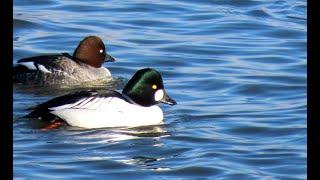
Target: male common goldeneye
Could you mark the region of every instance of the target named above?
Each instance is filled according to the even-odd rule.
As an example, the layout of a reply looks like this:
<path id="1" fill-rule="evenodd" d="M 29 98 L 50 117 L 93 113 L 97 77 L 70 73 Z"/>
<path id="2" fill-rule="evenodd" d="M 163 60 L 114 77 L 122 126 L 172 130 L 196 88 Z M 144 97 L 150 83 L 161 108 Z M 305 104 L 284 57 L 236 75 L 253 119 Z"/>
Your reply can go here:
<path id="1" fill-rule="evenodd" d="M 105 46 L 103 42 L 99 37 L 95 36 L 88 36 L 83 39 L 75 50 L 72 56 L 70 54 L 66 53 L 47 55 L 38 56 L 34 57 L 26 58 L 19 60 L 13 70 L 13 77 L 14 83 L 29 84 L 49 85 L 56 84 L 73 84 L 77 83 L 93 81 L 98 80 L 102 80 L 110 78 L 111 74 L 109 70 L 101 66 L 106 61 L 116 61 L 113 57 L 106 53 Z"/>
<path id="2" fill-rule="evenodd" d="M 175 106 L 176 102 L 168 96 L 164 88 L 163 82 L 160 72 L 150 68 L 145 68 L 136 72 L 126 85 L 121 93 L 112 90 L 96 91 L 90 90 L 77 92 L 58 97 L 36 106 L 32 112 L 25 117 L 36 118 L 49 122 L 53 122 L 57 121 L 59 125 L 62 119 L 67 125 L 87 128 L 120 127 L 130 127 L 152 125 L 162 124 L 163 118 L 163 111 L 155 104 L 164 103 Z"/>

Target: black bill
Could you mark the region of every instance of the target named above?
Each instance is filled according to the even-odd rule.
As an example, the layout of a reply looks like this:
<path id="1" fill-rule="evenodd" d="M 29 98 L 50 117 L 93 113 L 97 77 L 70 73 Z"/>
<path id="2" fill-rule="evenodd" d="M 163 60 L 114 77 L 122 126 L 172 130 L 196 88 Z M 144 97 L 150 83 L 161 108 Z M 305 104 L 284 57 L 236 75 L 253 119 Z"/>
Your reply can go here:
<path id="1" fill-rule="evenodd" d="M 172 105 L 176 105 L 178 103 L 176 101 L 169 97 L 167 93 L 164 91 L 164 96 L 163 97 L 159 102 L 166 104 Z"/>
<path id="2" fill-rule="evenodd" d="M 108 54 L 106 54 L 105 62 L 112 62 L 116 61 L 115 58 Z"/>

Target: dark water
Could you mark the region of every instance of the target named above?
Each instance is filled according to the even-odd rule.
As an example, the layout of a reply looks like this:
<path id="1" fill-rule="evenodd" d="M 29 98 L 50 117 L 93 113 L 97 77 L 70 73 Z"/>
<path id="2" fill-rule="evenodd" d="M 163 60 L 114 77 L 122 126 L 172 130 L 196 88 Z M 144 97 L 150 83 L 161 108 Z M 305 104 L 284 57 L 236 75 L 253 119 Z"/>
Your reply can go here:
<path id="1" fill-rule="evenodd" d="M 14 133 L 14 177 L 18 179 L 83 178 L 180 179 L 306 179 L 306 129 L 306 1 L 273 0 L 265 1 L 253 0 L 171 1 L 116 1 L 42 0 L 32 1 L 14 0 L 13 22 L 14 34 L 13 38 L 14 62 L 21 58 L 46 53 L 67 52 L 71 53 L 82 38 L 88 35 L 98 35 L 104 40 L 111 55 L 117 58 L 117 62 L 103 64 L 116 76 L 124 81 L 110 86 L 119 90 L 123 87 L 123 83 L 131 77 L 135 71 L 144 67 L 154 67 L 163 74 L 166 88 L 169 94 L 179 103 L 175 106 L 160 105 L 165 113 L 165 124 L 161 126 L 127 129 L 100 129 L 88 130 L 69 128 L 47 132 L 43 132 L 31 126 L 29 121 L 20 117 L 28 113 L 26 109 L 60 94 L 67 93 L 69 89 L 45 91 L 38 88 L 23 88 L 14 87 L 14 115 L 13 119 Z"/>

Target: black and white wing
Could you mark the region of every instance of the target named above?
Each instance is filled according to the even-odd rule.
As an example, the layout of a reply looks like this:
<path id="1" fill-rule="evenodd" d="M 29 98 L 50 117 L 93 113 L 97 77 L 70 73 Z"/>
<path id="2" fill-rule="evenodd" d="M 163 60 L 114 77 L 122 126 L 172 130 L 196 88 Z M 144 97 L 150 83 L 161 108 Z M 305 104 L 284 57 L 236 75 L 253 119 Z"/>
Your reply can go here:
<path id="1" fill-rule="evenodd" d="M 32 107 L 33 111 L 25 117 L 30 118 L 41 118 L 42 120 L 49 121 L 57 117 L 49 112 L 53 110 L 66 109 L 94 109 L 99 107 L 99 103 L 101 105 L 110 99 L 110 97 L 117 97 L 122 98 L 121 94 L 115 91 L 105 90 L 102 92 L 94 91 L 90 90 L 88 91 L 81 91 L 69 94 L 63 96 L 57 97 L 41 104 L 40 104 L 33 108 Z"/>
<path id="2" fill-rule="evenodd" d="M 72 59 L 72 55 L 71 57 L 68 53 L 61 53 L 63 54 L 46 55 L 20 59 L 17 63 L 17 64 L 13 69 L 13 75 L 15 76 L 21 74 L 36 72 L 51 73 L 55 70 L 59 70 L 59 66 L 57 66 L 57 61 L 58 61 L 62 58 L 68 58 Z"/>

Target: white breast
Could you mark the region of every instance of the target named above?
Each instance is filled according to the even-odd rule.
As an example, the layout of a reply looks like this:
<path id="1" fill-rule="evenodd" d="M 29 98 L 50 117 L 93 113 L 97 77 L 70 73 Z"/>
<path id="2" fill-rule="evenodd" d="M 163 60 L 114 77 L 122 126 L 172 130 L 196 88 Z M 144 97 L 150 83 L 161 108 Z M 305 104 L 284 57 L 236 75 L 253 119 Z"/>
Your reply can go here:
<path id="1" fill-rule="evenodd" d="M 66 121 L 69 125 L 74 126 L 86 128 L 118 127 L 131 127 L 153 125 L 163 124 L 163 114 L 161 109 L 157 106 L 145 107 L 137 105 L 131 104 L 121 99 L 113 97 L 104 98 L 102 97 L 97 97 L 93 99 L 89 97 L 89 98 L 82 99 L 74 103 L 56 107 L 50 108 L 51 113 L 61 118 Z"/>
<path id="2" fill-rule="evenodd" d="M 107 76 L 111 76 L 111 72 L 106 68 L 105 67 L 101 67 L 101 70 L 102 68 L 105 72 L 106 71 Z"/>

